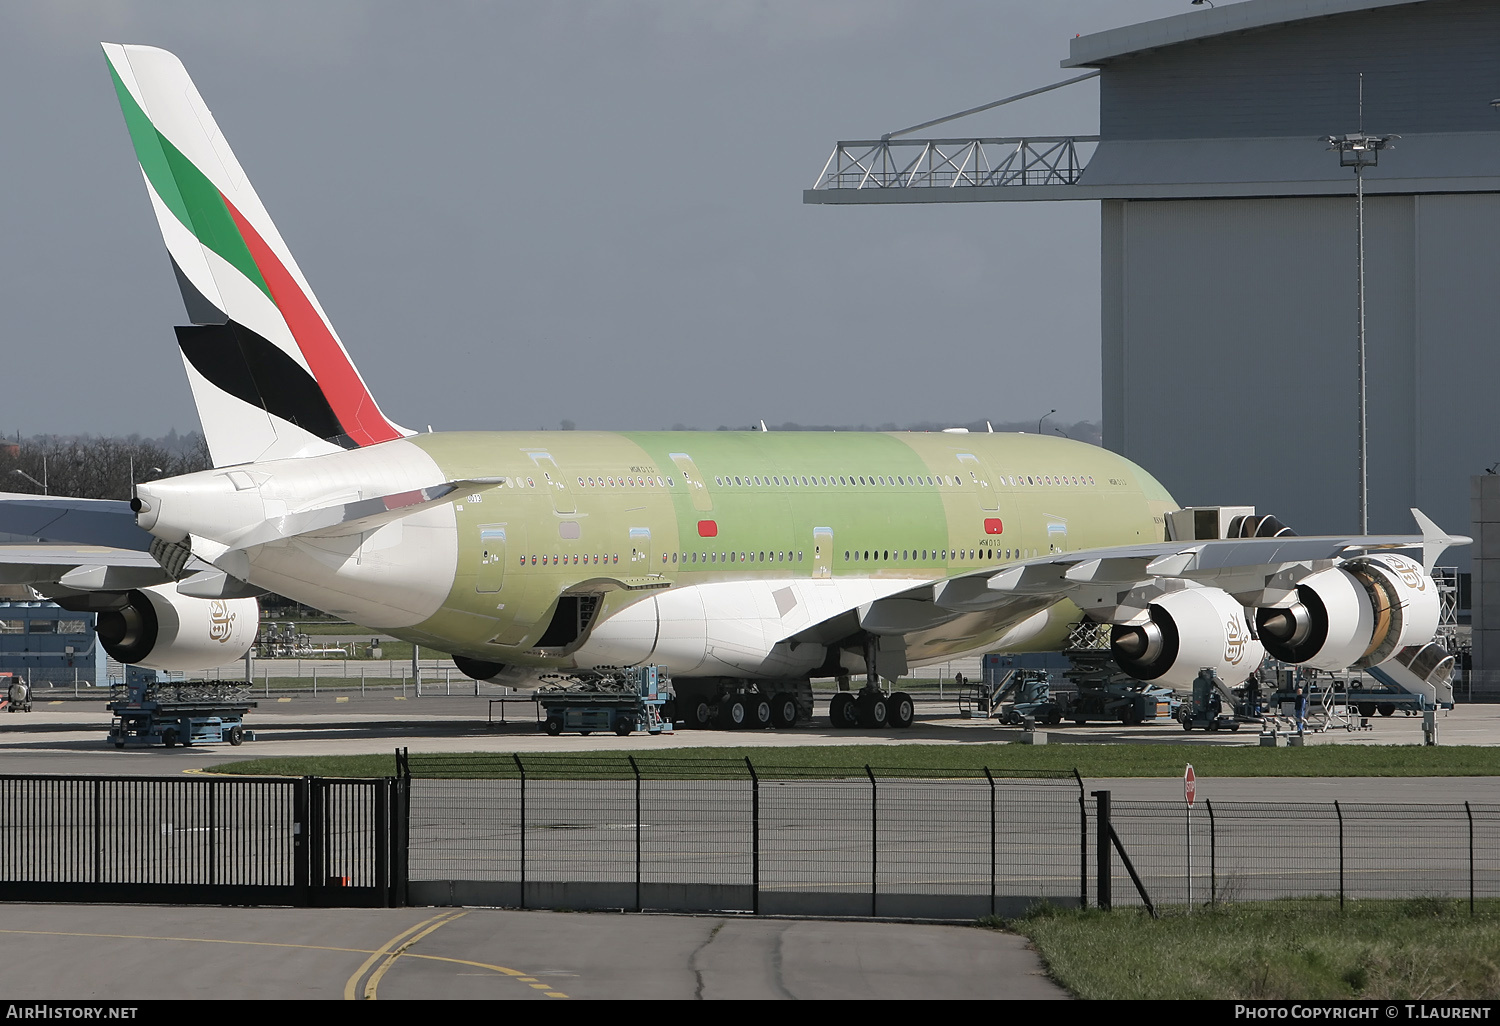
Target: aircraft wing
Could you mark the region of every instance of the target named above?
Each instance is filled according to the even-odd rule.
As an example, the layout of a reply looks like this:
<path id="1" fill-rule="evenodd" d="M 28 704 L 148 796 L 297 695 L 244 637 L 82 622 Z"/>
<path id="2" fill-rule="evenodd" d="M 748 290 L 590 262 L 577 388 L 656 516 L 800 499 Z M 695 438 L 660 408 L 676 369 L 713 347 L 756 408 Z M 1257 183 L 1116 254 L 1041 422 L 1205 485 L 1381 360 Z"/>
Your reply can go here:
<path id="1" fill-rule="evenodd" d="M 1099 621 L 1125 625 L 1146 623 L 1151 602 L 1162 594 L 1197 584 L 1221 589 L 1246 606 L 1277 606 L 1290 602 L 1301 579 L 1360 552 L 1419 549 L 1428 573 L 1446 548 L 1471 542 L 1468 537 L 1447 535 L 1418 510 L 1412 510 L 1422 535 L 1363 535 L 1307 536 L 1163 542 L 1055 553 L 1019 562 L 983 566 L 941 581 L 923 583 L 865 604 L 851 611 L 860 629 L 878 635 L 902 635 L 930 629 L 974 613 L 998 623 L 1014 622 L 1066 599 Z M 831 620 L 799 631 L 787 641 L 820 640 L 840 632 Z"/>

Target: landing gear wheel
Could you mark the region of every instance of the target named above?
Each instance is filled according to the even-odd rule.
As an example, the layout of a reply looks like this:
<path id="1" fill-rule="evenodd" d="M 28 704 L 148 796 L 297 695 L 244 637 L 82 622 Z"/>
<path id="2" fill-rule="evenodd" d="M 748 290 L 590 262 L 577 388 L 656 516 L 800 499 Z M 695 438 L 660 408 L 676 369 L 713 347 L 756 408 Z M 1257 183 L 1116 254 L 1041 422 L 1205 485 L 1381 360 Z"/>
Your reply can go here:
<path id="1" fill-rule="evenodd" d="M 713 726 L 715 709 L 707 700 L 700 700 L 689 704 L 686 722 L 687 727 L 695 729 L 709 729 Z"/>
<path id="2" fill-rule="evenodd" d="M 622 737 L 627 736 L 633 731 L 634 727 L 633 723 L 628 719 L 624 717 L 619 717 L 614 724 L 614 731 L 616 735 Z"/>
<path id="3" fill-rule="evenodd" d="M 830 701 L 829 709 L 831 726 L 836 729 L 845 729 L 857 726 L 857 720 L 854 696 L 848 692 L 837 692 Z"/>
<path id="4" fill-rule="evenodd" d="M 740 729 L 746 726 L 749 717 L 749 713 L 744 700 L 740 698 L 733 698 L 720 706 L 720 726 L 726 729 Z"/>
<path id="5" fill-rule="evenodd" d="M 553 717 L 546 720 L 544 726 L 545 732 L 551 736 L 559 736 L 563 730 L 563 723 L 561 719 Z"/>
<path id="6" fill-rule="evenodd" d="M 890 696 L 888 704 L 890 726 L 901 729 L 910 728 L 914 718 L 914 708 L 912 700 L 909 694 L 902 692 L 896 692 Z"/>
<path id="7" fill-rule="evenodd" d="M 235 726 L 230 728 L 227 737 L 230 745 L 234 747 L 239 747 L 244 742 L 244 729 L 240 726 Z"/>
<path id="8" fill-rule="evenodd" d="M 1365 718 L 1373 717 L 1376 713 L 1376 705 L 1372 703 L 1359 703 L 1356 707 L 1359 715 Z"/>
<path id="9" fill-rule="evenodd" d="M 1396 709 L 1394 703 L 1380 703 L 1377 708 L 1378 713 L 1383 717 L 1389 717 L 1393 715 Z"/>
<path id="10" fill-rule="evenodd" d="M 747 700 L 747 721 L 746 726 L 753 729 L 763 729 L 771 727 L 773 723 L 773 712 L 770 700 L 761 695 L 752 695 Z"/>
<path id="11" fill-rule="evenodd" d="M 778 729 L 787 729 L 796 725 L 799 711 L 795 697 L 788 693 L 780 693 L 774 697 L 771 703 L 772 719 L 774 726 Z"/>
<path id="12" fill-rule="evenodd" d="M 859 726 L 869 728 L 881 728 L 887 725 L 889 714 L 889 708 L 886 697 L 878 694 L 863 694 L 856 701 L 856 714 Z"/>

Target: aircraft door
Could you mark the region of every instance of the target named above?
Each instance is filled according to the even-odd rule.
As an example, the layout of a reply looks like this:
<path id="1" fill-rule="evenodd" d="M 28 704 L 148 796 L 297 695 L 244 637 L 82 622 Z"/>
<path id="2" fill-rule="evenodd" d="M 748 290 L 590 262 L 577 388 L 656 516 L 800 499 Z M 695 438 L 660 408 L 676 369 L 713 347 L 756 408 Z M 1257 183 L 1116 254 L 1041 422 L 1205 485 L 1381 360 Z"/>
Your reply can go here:
<path id="1" fill-rule="evenodd" d="M 706 488 L 706 483 L 690 456 L 684 453 L 670 453 L 669 457 L 681 474 L 692 498 L 694 508 L 699 511 L 711 511 L 713 507 L 711 495 Z"/>
<path id="2" fill-rule="evenodd" d="M 534 450 L 527 453 L 542 475 L 555 512 L 561 515 L 571 515 L 577 512 L 576 500 L 567 485 L 566 478 L 559 469 L 555 458 L 545 451 Z"/>
<path id="3" fill-rule="evenodd" d="M 655 572 L 652 566 L 650 558 L 651 552 L 651 534 L 649 528 L 641 527 L 634 527 L 629 530 L 631 549 L 631 573 L 648 573 Z"/>
<path id="4" fill-rule="evenodd" d="M 991 484 L 989 472 L 977 457 L 968 453 L 958 453 L 957 457 L 968 484 L 976 490 L 981 507 L 985 512 L 998 512 L 1000 508 L 999 497 L 999 489 Z"/>
<path id="5" fill-rule="evenodd" d="M 833 563 L 833 530 L 828 527 L 815 527 L 813 532 L 814 542 L 814 578 L 819 579 L 830 579 L 833 575 L 832 569 Z"/>
<path id="6" fill-rule="evenodd" d="M 495 593 L 501 590 L 507 562 L 507 525 L 499 524 L 480 525 L 480 559 L 476 580 L 476 591 L 480 593 Z"/>

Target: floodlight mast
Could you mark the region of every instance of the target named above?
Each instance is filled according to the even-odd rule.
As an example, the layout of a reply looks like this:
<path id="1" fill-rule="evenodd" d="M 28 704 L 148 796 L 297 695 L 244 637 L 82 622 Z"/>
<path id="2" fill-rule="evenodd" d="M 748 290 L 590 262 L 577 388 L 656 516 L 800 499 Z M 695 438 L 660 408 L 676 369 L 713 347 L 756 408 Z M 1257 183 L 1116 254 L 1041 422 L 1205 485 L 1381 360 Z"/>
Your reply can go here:
<path id="1" fill-rule="evenodd" d="M 1367 415 L 1364 220 L 1362 169 L 1377 166 L 1380 150 L 1391 147 L 1398 135 L 1374 136 L 1365 134 L 1363 130 L 1362 72 L 1359 77 L 1359 115 L 1360 129 L 1357 133 L 1324 137 L 1330 148 L 1340 153 L 1340 166 L 1354 168 L 1356 184 L 1357 296 L 1358 484 L 1358 508 L 1359 530 L 1361 534 L 1369 534 L 1368 511 Z"/>

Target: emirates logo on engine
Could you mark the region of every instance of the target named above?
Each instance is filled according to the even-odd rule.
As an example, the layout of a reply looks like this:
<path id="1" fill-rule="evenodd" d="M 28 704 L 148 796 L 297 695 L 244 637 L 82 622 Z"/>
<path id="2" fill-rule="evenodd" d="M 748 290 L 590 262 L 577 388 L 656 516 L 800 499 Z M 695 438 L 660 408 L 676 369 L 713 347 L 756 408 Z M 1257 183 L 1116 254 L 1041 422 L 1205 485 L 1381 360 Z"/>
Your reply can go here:
<path id="1" fill-rule="evenodd" d="M 1248 633 L 1238 617 L 1230 617 L 1225 624 L 1225 636 L 1226 640 L 1225 659 L 1230 665 L 1238 665 L 1244 656 L 1248 639 Z"/>
<path id="2" fill-rule="evenodd" d="M 227 644 L 232 636 L 235 614 L 229 611 L 226 603 L 221 600 L 212 600 L 209 605 L 209 635 L 211 639 L 222 644 Z"/>
<path id="3" fill-rule="evenodd" d="M 1404 559 L 1391 559 L 1386 562 L 1409 588 L 1419 591 L 1425 591 L 1425 576 L 1416 564 Z"/>

